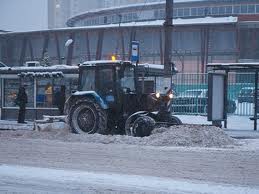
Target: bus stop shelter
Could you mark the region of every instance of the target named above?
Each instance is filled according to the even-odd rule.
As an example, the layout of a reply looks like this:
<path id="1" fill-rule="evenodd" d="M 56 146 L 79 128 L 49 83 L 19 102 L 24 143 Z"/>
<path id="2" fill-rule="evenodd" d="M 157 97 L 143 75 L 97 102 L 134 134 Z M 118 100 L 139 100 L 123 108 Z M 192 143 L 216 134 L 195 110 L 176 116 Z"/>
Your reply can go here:
<path id="1" fill-rule="evenodd" d="M 228 75 L 230 72 L 234 72 L 251 73 L 255 75 L 254 80 L 254 91 L 253 98 L 254 108 L 254 112 L 252 117 L 250 117 L 250 120 L 253 120 L 254 124 L 254 130 L 257 131 L 257 119 L 259 118 L 258 115 L 257 116 L 259 110 L 258 109 L 259 102 L 258 101 L 258 78 L 259 66 L 259 62 L 253 62 L 249 63 L 211 63 L 207 64 L 208 70 L 208 72 L 218 72 L 225 73 L 228 79 Z M 226 90 L 225 96 L 226 99 L 227 97 L 228 92 Z M 228 122 L 225 122 L 225 126 L 226 128 L 226 123 Z M 226 89 L 228 88 L 227 86 Z"/>

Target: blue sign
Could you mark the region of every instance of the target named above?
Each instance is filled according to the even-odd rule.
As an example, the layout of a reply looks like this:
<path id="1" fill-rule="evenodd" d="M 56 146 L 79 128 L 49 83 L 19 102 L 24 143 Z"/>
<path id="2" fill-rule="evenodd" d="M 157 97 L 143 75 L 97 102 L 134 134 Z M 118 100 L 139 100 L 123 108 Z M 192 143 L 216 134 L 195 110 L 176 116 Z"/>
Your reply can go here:
<path id="1" fill-rule="evenodd" d="M 131 61 L 134 62 L 138 62 L 139 60 L 139 41 L 132 41 L 131 46 Z"/>

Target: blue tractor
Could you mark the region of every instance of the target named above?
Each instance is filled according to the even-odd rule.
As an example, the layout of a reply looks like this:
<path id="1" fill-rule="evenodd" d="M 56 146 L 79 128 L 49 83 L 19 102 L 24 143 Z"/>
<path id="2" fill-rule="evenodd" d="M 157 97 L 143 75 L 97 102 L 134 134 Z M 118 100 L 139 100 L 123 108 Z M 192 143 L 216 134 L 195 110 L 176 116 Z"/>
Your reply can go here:
<path id="1" fill-rule="evenodd" d="M 153 76 L 158 72 L 151 72 L 151 69 L 156 70 L 156 68 L 147 68 L 133 65 L 131 62 L 115 61 L 91 61 L 83 63 L 79 67 L 79 78 L 78 91 L 74 92 L 65 104 L 65 111 L 68 116 L 67 120 L 71 128 L 74 133 L 85 133 L 116 134 L 124 134 L 141 137 L 150 135 L 155 126 L 159 124 L 174 125 L 181 124 L 181 121 L 176 117 L 172 116 L 170 111 L 171 105 L 171 100 L 173 96 L 170 86 L 159 89 L 165 82 L 164 77 Z M 166 83 L 171 83 L 171 80 Z"/>

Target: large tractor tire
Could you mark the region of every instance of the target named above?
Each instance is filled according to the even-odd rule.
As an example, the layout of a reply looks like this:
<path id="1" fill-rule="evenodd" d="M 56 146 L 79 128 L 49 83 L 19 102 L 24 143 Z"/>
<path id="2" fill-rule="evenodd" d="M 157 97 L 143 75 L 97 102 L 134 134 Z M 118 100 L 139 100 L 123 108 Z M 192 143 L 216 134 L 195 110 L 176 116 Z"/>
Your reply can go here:
<path id="1" fill-rule="evenodd" d="M 139 137 L 149 136 L 154 128 L 155 126 L 155 120 L 152 118 L 148 116 L 141 116 L 135 120 L 133 124 L 132 136 Z"/>
<path id="2" fill-rule="evenodd" d="M 106 111 L 102 109 L 100 105 L 98 104 L 93 100 L 89 98 L 84 98 L 77 100 L 77 101 L 71 108 L 69 112 L 68 119 L 70 125 L 72 130 L 72 132 L 79 134 L 86 133 L 90 134 L 97 133 L 104 134 L 108 133 L 107 124 L 107 115 Z"/>

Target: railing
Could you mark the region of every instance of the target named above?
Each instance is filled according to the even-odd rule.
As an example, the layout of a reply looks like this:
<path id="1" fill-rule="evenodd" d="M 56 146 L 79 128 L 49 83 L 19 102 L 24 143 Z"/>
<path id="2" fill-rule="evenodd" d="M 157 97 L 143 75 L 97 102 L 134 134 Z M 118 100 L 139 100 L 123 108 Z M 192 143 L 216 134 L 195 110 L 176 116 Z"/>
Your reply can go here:
<path id="1" fill-rule="evenodd" d="M 173 82 L 174 98 L 172 104 L 172 111 L 176 114 L 186 114 L 207 115 L 207 104 L 208 86 L 207 82 L 208 78 L 208 74 L 183 73 L 179 73 L 173 77 Z M 248 116 L 253 115 L 254 107 L 253 97 L 254 87 L 254 74 L 238 73 L 229 73 L 228 80 L 228 113 L 233 115 Z"/>

